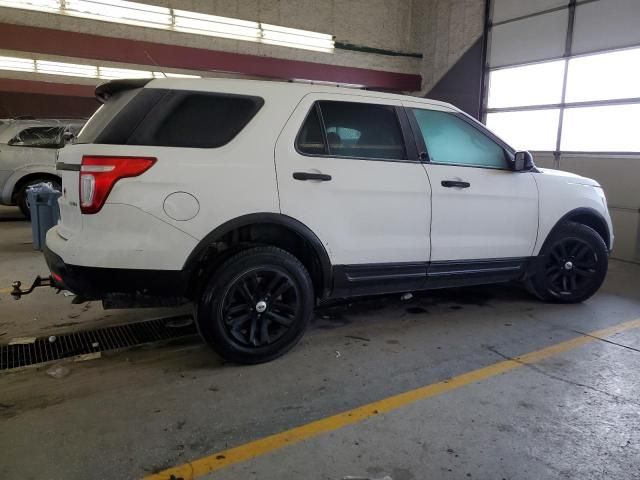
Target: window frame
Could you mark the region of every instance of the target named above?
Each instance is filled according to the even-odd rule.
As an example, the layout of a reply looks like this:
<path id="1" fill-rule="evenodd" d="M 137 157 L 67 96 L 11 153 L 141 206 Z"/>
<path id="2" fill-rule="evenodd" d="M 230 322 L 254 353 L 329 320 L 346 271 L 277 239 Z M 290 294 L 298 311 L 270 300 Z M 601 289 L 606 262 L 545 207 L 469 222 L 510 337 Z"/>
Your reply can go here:
<path id="1" fill-rule="evenodd" d="M 494 134 L 482 124 L 470 118 L 462 112 L 442 110 L 425 107 L 404 107 L 410 123 L 420 154 L 424 153 L 424 157 L 421 161 L 426 164 L 441 165 L 445 165 L 493 170 L 500 170 L 513 171 L 509 166 L 509 161 L 512 160 L 515 154 L 515 149 Z M 438 162 L 432 161 L 430 154 L 419 125 L 413 110 L 426 110 L 440 112 L 447 115 L 450 115 L 463 121 L 498 145 L 504 151 L 504 167 L 502 168 L 458 163 Z"/>
<path id="2" fill-rule="evenodd" d="M 354 101 L 353 99 L 343 100 L 338 100 L 330 98 L 315 99 L 300 125 L 294 141 L 294 148 L 298 154 L 307 157 L 348 159 L 355 160 L 378 161 L 406 163 L 419 163 L 418 152 L 415 138 L 409 123 L 405 109 L 399 105 L 380 103 L 372 103 L 365 101 Z M 330 153 L 327 136 L 326 127 L 320 102 L 329 102 L 352 103 L 365 105 L 393 107 L 397 123 L 401 133 L 406 156 L 408 158 L 402 159 L 398 159 L 367 157 L 340 155 L 334 155 Z M 309 116 L 315 110 L 319 118 L 326 154 L 312 154 L 301 151 L 299 147 L 299 140 L 304 126 Z"/>

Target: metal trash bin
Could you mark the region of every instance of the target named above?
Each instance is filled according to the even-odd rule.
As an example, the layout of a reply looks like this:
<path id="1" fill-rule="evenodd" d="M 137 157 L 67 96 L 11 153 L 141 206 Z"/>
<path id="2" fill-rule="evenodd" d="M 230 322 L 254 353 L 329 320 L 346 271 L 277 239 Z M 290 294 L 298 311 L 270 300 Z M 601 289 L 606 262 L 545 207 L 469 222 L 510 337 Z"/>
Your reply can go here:
<path id="1" fill-rule="evenodd" d="M 33 245 L 35 250 L 41 250 L 44 245 L 47 231 L 58 223 L 60 216 L 58 198 L 61 196 L 61 192 L 55 190 L 52 184 L 44 182 L 32 186 L 28 189 L 27 194 L 31 216 L 32 237 Z"/>

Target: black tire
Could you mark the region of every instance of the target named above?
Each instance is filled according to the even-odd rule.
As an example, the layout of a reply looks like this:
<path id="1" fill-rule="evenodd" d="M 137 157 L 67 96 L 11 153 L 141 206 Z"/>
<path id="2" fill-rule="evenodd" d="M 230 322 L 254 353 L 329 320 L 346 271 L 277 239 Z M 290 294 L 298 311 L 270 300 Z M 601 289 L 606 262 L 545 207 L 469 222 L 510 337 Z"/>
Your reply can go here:
<path id="1" fill-rule="evenodd" d="M 608 267 L 608 250 L 604 240 L 595 230 L 583 224 L 568 222 L 552 233 L 543 246 L 535 264 L 534 274 L 529 280 L 527 286 L 529 290 L 542 300 L 557 303 L 578 303 L 586 300 L 596 293 L 604 281 Z"/>
<path id="2" fill-rule="evenodd" d="M 61 184 L 60 180 L 53 180 L 50 178 L 38 178 L 33 180 L 29 180 L 26 184 L 22 185 L 16 194 L 15 200 L 22 213 L 28 221 L 30 218 L 30 211 L 27 196 L 27 190 L 33 185 L 44 182 L 51 182 L 55 190 L 61 191 Z"/>
<path id="3" fill-rule="evenodd" d="M 314 302 L 313 284 L 307 270 L 294 256 L 276 247 L 265 246 L 247 249 L 231 257 L 218 268 L 206 283 L 196 307 L 197 324 L 202 337 L 212 348 L 224 358 L 237 363 L 252 364 L 267 362 L 283 355 L 296 345 L 303 335 L 312 317 Z"/>

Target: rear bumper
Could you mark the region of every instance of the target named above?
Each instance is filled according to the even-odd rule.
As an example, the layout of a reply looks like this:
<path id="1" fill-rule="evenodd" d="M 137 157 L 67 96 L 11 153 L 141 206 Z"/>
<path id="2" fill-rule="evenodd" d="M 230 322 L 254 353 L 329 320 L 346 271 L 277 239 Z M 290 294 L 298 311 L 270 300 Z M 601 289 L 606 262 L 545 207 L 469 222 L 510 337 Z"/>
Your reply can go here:
<path id="1" fill-rule="evenodd" d="M 156 297 L 187 297 L 188 293 L 190 276 L 187 271 L 159 270 L 148 270 L 113 268 L 104 268 L 70 265 L 64 262 L 62 258 L 54 252 L 45 244 L 43 251 L 46 262 L 57 286 L 70 291 L 88 300 L 104 300 L 116 294 L 141 295 Z"/>

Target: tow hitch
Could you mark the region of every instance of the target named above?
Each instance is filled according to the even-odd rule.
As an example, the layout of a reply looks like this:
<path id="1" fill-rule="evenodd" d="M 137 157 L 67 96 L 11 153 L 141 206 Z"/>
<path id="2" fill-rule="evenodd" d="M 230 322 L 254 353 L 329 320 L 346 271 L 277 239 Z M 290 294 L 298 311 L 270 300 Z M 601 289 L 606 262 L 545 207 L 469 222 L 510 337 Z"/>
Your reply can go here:
<path id="1" fill-rule="evenodd" d="M 19 281 L 13 281 L 12 286 L 11 296 L 16 300 L 18 300 L 24 295 L 30 294 L 35 288 L 40 287 L 50 287 L 57 288 L 59 294 L 61 289 L 54 284 L 54 280 L 51 276 L 44 278 L 40 276 L 37 276 L 34 281 L 30 288 L 26 290 L 21 290 L 22 283 Z"/>

